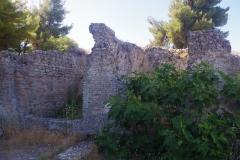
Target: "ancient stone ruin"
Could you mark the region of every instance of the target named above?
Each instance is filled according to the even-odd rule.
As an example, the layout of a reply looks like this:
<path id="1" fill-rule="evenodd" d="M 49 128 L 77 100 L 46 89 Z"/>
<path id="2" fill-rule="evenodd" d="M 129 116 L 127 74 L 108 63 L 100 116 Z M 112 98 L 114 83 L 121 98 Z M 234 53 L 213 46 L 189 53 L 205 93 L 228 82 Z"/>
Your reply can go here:
<path id="1" fill-rule="evenodd" d="M 30 53 L 19 55 L 5 51 L 0 52 L 0 127 L 13 121 L 17 123 L 21 126 L 31 126 L 37 124 L 41 124 L 50 129 L 76 131 L 86 134 L 91 134 L 102 128 L 107 122 L 107 115 L 109 108 L 102 103 L 113 95 L 124 95 L 124 83 L 121 78 L 122 75 L 133 76 L 132 71 L 153 71 L 156 66 L 160 67 L 162 63 L 171 63 L 179 70 L 191 70 L 193 66 L 203 61 L 211 63 L 215 66 L 230 74 L 234 72 L 240 73 L 240 57 L 231 54 L 231 47 L 229 42 L 225 40 L 221 32 L 217 30 L 205 31 L 196 31 L 188 33 L 188 49 L 166 49 L 159 47 L 148 46 L 141 48 L 134 44 L 122 41 L 116 38 L 114 31 L 102 23 L 94 23 L 90 25 L 89 30 L 93 36 L 95 43 L 90 54 L 85 54 L 83 50 L 75 47 L 69 47 L 68 53 L 63 53 L 55 51 L 41 51 L 37 50 Z M 71 121 L 60 119 L 55 119 L 49 118 L 52 113 L 66 102 L 67 92 L 70 90 L 75 96 L 83 93 L 83 118 Z"/>

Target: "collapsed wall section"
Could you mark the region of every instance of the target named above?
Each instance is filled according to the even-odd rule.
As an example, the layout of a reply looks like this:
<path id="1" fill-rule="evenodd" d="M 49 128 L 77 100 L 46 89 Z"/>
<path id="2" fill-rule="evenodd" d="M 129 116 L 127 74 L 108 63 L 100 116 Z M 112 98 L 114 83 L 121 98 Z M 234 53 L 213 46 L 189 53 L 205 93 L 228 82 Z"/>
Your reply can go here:
<path id="1" fill-rule="evenodd" d="M 30 53 L 19 55 L 5 51 L 0 52 L 0 68 L 1 72 L 0 79 L 0 116 L 3 121 L 13 121 L 20 122 L 24 116 L 43 117 L 48 117 L 52 115 L 57 108 L 63 106 L 66 100 L 69 90 L 74 95 L 81 94 L 82 90 L 82 84 L 81 82 L 83 78 L 85 62 L 86 57 L 85 53 L 68 53 L 68 54 L 55 51 L 48 51 L 48 52 L 36 50 Z"/>

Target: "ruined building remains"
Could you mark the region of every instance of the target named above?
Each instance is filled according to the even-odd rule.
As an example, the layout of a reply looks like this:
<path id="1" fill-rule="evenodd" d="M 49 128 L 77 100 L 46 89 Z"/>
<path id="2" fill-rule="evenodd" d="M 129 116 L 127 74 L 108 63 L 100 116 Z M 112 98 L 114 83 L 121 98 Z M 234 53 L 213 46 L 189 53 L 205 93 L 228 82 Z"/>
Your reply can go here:
<path id="1" fill-rule="evenodd" d="M 218 30 L 202 31 L 196 31 L 188 33 L 188 49 L 166 49 L 159 47 L 148 46 L 141 48 L 134 44 L 122 41 L 116 38 L 114 31 L 102 23 L 95 23 L 90 25 L 89 30 L 93 36 L 95 44 L 92 50 L 91 54 L 85 54 L 83 50 L 75 47 L 69 47 L 68 53 L 63 53 L 55 51 L 43 51 L 37 50 L 30 53 L 19 55 L 5 51 L 0 52 L 0 126 L 13 121 L 17 123 L 21 126 L 30 125 L 34 122 L 43 124 L 50 129 L 66 129 L 83 133 L 94 133 L 104 125 L 107 121 L 107 115 L 109 108 L 102 103 L 113 95 L 124 95 L 124 83 L 120 77 L 123 75 L 133 76 L 132 72 L 136 71 L 140 72 L 153 71 L 156 66 L 160 67 L 162 63 L 171 63 L 179 70 L 191 70 L 193 66 L 203 61 L 211 63 L 215 66 L 230 74 L 234 72 L 240 73 L 239 57 L 231 54 L 231 47 L 229 43 Z M 78 120 L 69 121 L 49 118 L 58 107 L 62 106 L 66 101 L 67 95 L 70 90 L 75 97 L 83 93 L 83 118 Z"/>

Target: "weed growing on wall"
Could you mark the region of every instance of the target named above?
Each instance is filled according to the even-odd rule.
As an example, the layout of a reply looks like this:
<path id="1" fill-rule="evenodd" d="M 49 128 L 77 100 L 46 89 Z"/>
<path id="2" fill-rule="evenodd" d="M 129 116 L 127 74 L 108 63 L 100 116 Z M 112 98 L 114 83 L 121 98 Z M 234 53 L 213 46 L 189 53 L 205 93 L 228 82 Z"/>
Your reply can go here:
<path id="1" fill-rule="evenodd" d="M 57 114 L 56 117 L 61 118 L 65 118 L 69 120 L 77 119 L 78 118 L 82 118 L 82 101 L 83 103 L 82 95 L 79 95 L 75 101 L 73 98 L 73 96 L 69 96 L 67 101 L 64 106 L 60 108 L 57 110 Z"/>
<path id="2" fill-rule="evenodd" d="M 202 63 L 194 68 L 194 72 L 185 71 L 177 72 L 173 65 L 163 64 L 163 69 L 156 68 L 155 72 L 141 73 L 134 72 L 135 77 L 124 77 L 127 88 L 125 99 L 117 96 L 112 97 L 105 103 L 110 105 L 109 118 L 114 119 L 114 123 L 107 125 L 95 138 L 95 143 L 99 146 L 100 150 L 107 159 L 171 159 L 184 160 L 197 159 L 201 160 L 214 159 L 238 159 L 239 154 L 235 144 L 240 132 L 240 115 L 238 112 L 230 113 L 227 109 L 218 107 L 221 98 L 226 104 L 230 101 L 240 102 L 240 82 L 238 76 L 231 77 L 218 70 L 213 68 L 211 64 Z"/>

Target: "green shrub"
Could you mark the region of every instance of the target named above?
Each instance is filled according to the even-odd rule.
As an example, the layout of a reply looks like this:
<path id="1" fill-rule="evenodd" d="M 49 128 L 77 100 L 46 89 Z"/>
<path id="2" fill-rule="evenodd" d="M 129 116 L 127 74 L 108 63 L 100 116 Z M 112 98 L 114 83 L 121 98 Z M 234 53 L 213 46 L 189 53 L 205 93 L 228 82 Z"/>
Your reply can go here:
<path id="1" fill-rule="evenodd" d="M 54 117 L 61 118 L 65 118 L 69 120 L 77 119 L 78 118 L 82 118 L 82 101 L 83 103 L 82 95 L 79 95 L 75 101 L 73 98 L 73 96 L 68 96 L 68 99 L 64 106 L 58 109 L 56 113 L 56 116 Z"/>
<path id="2" fill-rule="evenodd" d="M 218 107 L 220 99 L 224 99 L 226 103 L 233 100 L 237 102 L 240 100 L 240 84 L 238 76 L 233 77 L 233 78 L 214 68 L 210 64 L 202 63 L 196 66 L 192 72 L 186 71 L 177 72 L 173 65 L 163 64 L 163 69 L 156 68 L 155 72 L 141 73 L 134 72 L 135 77 L 123 77 L 126 82 L 127 89 L 125 98 L 121 98 L 117 96 L 112 97 L 105 103 L 111 106 L 108 117 L 115 121 L 103 128 L 102 132 L 95 136 L 95 142 L 99 147 L 104 156 L 109 159 L 158 159 L 181 160 L 200 159 L 198 160 L 217 159 L 237 159 L 238 154 L 235 143 L 239 135 L 240 116 L 237 112 L 231 113 L 226 109 Z M 221 114 L 217 114 L 220 108 Z"/>

